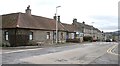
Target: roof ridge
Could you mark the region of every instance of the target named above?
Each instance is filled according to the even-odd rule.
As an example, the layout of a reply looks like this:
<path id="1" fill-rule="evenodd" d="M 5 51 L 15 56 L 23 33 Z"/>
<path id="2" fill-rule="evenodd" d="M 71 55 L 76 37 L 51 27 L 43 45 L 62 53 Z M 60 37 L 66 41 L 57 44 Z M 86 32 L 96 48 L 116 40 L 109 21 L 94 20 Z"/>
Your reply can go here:
<path id="1" fill-rule="evenodd" d="M 23 12 L 17 12 L 15 13 L 14 13 L 2 14 L 2 16 L 7 15 L 18 14 Z"/>
<path id="2" fill-rule="evenodd" d="M 68 31 L 68 29 L 66 29 L 64 25 L 60 22 L 60 23 L 64 29 Z"/>
<path id="3" fill-rule="evenodd" d="M 32 15 L 30 16 L 37 17 L 41 17 L 47 19 L 54 20 L 54 19 L 42 16 L 36 15 Z"/>
<path id="4" fill-rule="evenodd" d="M 19 12 L 18 15 L 17 24 L 16 22 L 16 27 L 20 27 L 19 23 L 21 14 L 21 12 Z"/>
<path id="5" fill-rule="evenodd" d="M 62 24 L 71 25 L 73 24 L 62 23 Z"/>

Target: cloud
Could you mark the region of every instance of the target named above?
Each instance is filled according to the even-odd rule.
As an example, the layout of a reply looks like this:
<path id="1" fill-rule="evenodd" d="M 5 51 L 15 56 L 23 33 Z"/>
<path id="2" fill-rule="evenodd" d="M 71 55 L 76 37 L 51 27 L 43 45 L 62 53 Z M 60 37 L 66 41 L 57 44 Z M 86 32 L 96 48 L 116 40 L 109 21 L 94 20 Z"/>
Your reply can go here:
<path id="1" fill-rule="evenodd" d="M 105 15 L 107 16 L 101 15 L 103 16 L 92 16 L 93 19 L 100 20 L 113 21 L 117 22 L 118 20 L 118 16 L 111 16 Z"/>
<path id="2" fill-rule="evenodd" d="M 77 18 L 79 22 L 85 21 L 87 25 L 88 24 L 91 24 L 91 22 L 95 22 L 94 25 L 94 26 L 103 30 L 105 29 L 102 27 L 107 27 L 108 25 L 108 27 L 114 25 L 116 26 L 117 24 L 117 17 L 116 17 L 118 14 L 118 1 L 120 1 L 120 0 L 11 0 L 13 1 L 9 0 L 0 0 L 0 14 L 6 14 L 11 13 L 22 12 L 24 13 L 27 6 L 30 5 L 31 5 L 32 13 L 34 15 L 42 16 L 50 18 L 53 18 L 54 14 L 55 14 L 56 6 L 60 5 L 62 7 L 58 9 L 58 15 L 62 16 L 61 17 L 61 21 L 65 23 L 72 23 L 73 18 Z"/>
<path id="3" fill-rule="evenodd" d="M 115 26 L 112 25 L 108 26 L 104 27 L 106 26 L 102 27 L 101 28 L 101 29 L 106 30 L 114 30 L 118 29 L 118 26 Z"/>
<path id="4" fill-rule="evenodd" d="M 92 16 L 91 18 L 96 21 L 96 22 L 95 26 L 104 31 L 111 31 L 118 30 L 118 17 L 116 16 L 112 16 L 114 15 L 110 16 L 106 15 L 107 16 L 102 15 L 104 16 L 99 15 L 101 16 Z"/>
<path id="5" fill-rule="evenodd" d="M 97 23 L 103 26 L 105 26 L 103 25 L 107 26 L 111 25 L 118 26 L 118 17 L 116 16 L 95 16 L 91 18 L 95 20 L 96 20 Z"/>

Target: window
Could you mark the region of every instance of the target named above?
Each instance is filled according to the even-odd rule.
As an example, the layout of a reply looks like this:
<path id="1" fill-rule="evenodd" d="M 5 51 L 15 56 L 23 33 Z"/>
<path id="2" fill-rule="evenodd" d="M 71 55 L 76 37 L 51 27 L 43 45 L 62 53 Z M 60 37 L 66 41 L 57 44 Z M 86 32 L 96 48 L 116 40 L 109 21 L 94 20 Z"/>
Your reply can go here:
<path id="1" fill-rule="evenodd" d="M 8 31 L 6 31 L 5 34 L 5 40 L 8 40 Z"/>
<path id="2" fill-rule="evenodd" d="M 74 38 L 74 33 L 71 33 L 72 37 L 73 40 Z"/>
<path id="3" fill-rule="evenodd" d="M 29 35 L 29 40 L 33 40 L 33 32 L 30 32 Z"/>
<path id="4" fill-rule="evenodd" d="M 8 40 L 8 31 L 6 31 L 5 34 L 5 40 Z"/>
<path id="5" fill-rule="evenodd" d="M 61 39 L 63 39 L 64 35 L 63 37 L 63 33 L 61 33 Z"/>
<path id="6" fill-rule="evenodd" d="M 67 31 L 66 35 L 66 39 L 69 39 L 69 35 Z"/>
<path id="7" fill-rule="evenodd" d="M 50 39 L 50 32 L 47 32 L 47 39 Z"/>
<path id="8" fill-rule="evenodd" d="M 56 39 L 56 33 L 54 31 L 54 39 Z"/>

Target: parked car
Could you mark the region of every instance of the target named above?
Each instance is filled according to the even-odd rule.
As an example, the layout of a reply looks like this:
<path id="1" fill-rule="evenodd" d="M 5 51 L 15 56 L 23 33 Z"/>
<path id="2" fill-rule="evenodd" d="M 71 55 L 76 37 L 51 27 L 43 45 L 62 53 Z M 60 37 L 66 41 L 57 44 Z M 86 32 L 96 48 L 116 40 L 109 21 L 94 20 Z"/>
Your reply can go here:
<path id="1" fill-rule="evenodd" d="M 111 40 L 110 39 L 106 39 L 106 42 L 111 42 Z"/>

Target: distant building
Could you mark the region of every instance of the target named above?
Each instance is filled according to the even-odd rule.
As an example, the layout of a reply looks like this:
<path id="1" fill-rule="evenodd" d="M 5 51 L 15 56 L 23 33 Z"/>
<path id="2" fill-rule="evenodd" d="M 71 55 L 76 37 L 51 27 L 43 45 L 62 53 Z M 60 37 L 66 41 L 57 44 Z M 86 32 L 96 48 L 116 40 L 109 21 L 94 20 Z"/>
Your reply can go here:
<path id="1" fill-rule="evenodd" d="M 76 30 L 75 32 L 76 28 L 74 25 L 70 24 L 61 23 L 66 30 L 67 30 L 66 35 L 66 39 L 75 39 L 76 37 Z"/>
<path id="2" fill-rule="evenodd" d="M 73 19 L 73 25 L 75 25 L 77 29 L 76 32 L 78 32 L 79 35 L 77 36 L 80 37 L 88 36 L 93 38 L 93 40 L 102 40 L 103 38 L 103 33 L 98 29 L 92 26 L 85 24 L 84 20 L 82 23 L 78 22 L 77 23 L 77 19 Z"/>

